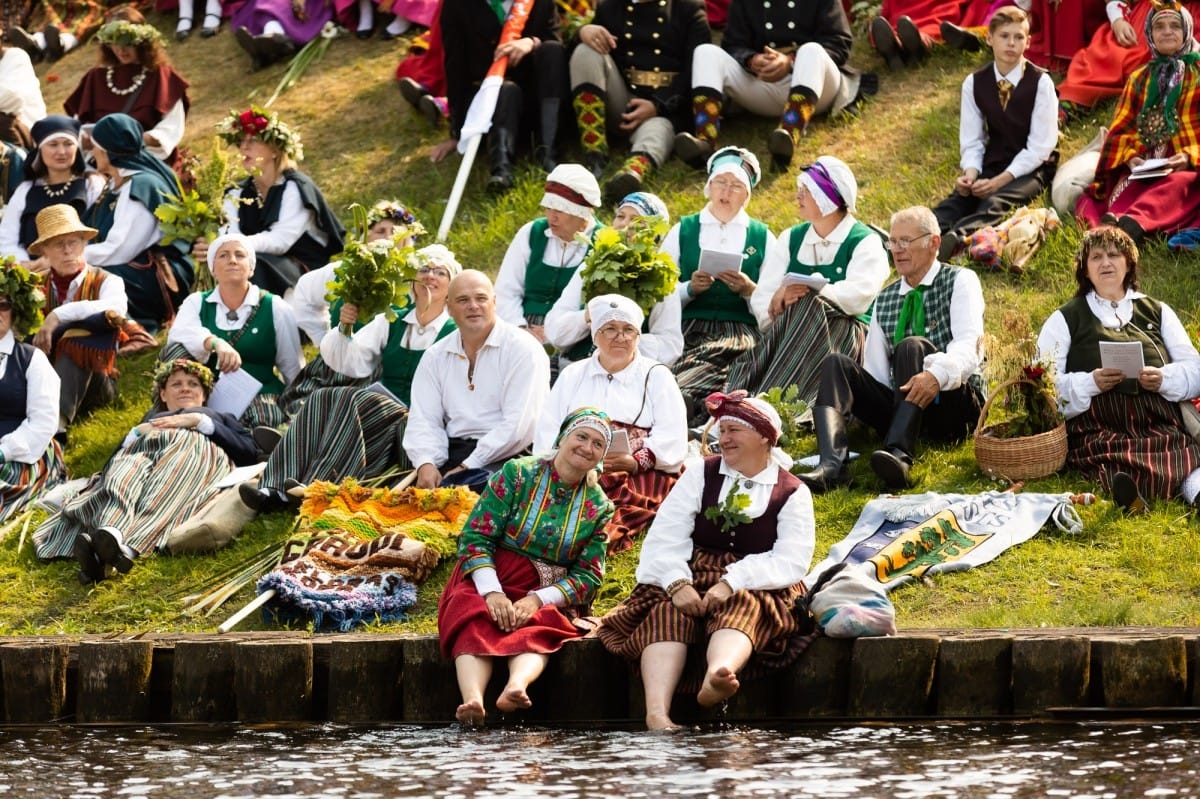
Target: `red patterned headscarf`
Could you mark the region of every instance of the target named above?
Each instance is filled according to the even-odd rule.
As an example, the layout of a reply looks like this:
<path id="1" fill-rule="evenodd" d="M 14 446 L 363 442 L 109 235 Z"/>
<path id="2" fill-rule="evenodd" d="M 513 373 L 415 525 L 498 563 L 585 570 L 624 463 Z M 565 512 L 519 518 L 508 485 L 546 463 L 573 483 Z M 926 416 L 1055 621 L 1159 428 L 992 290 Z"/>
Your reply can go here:
<path id="1" fill-rule="evenodd" d="M 758 398 L 750 397 L 745 390 L 736 390 L 726 394 L 718 392 L 709 395 L 705 401 L 708 412 L 717 423 L 728 420 L 747 426 L 766 438 L 772 447 L 776 445 L 782 433 L 782 425 L 778 414 L 770 403 Z"/>

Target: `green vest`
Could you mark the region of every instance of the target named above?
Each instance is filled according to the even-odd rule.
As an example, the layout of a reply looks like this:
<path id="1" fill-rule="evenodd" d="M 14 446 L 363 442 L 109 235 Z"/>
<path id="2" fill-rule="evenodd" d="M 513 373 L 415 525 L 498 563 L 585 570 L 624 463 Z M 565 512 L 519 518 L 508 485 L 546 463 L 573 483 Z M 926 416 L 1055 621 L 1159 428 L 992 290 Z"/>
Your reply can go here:
<path id="1" fill-rule="evenodd" d="M 242 328 L 243 332 L 232 345 L 242 358 L 242 368 L 262 383 L 261 394 L 280 394 L 285 386 L 275 373 L 276 340 L 272 304 L 274 295 L 264 290 L 251 287 L 259 292 L 259 304 L 249 329 Z M 208 301 L 215 289 L 202 293 L 200 312 L 201 325 L 214 335 L 229 342 L 240 330 L 220 330 L 216 324 L 216 304 Z M 215 353 L 209 360 L 208 365 L 218 374 Z"/>
<path id="2" fill-rule="evenodd" d="M 750 310 L 747 300 L 735 294 L 722 282 L 714 281 L 712 287 L 686 304 L 682 310 L 682 320 L 694 319 L 732 321 L 757 326 L 757 321 Z M 698 267 L 700 255 L 699 237 L 700 231 L 700 214 L 683 216 L 680 221 L 679 240 L 680 251 L 679 262 L 681 282 L 688 282 Z M 750 219 L 744 244 L 742 270 L 750 279 L 757 282 L 767 243 L 768 227 L 757 219 Z"/>
<path id="3" fill-rule="evenodd" d="M 1118 329 L 1105 328 L 1089 308 L 1086 295 L 1073 298 L 1059 308 L 1066 322 L 1071 338 L 1070 348 L 1067 354 L 1066 372 L 1090 372 L 1101 367 L 1100 341 L 1141 342 L 1146 366 L 1160 368 L 1169 362 L 1161 332 L 1162 303 L 1147 297 L 1132 300 L 1133 315 L 1131 320 Z M 1126 378 L 1118 387 L 1122 392 L 1137 393 L 1139 388 L 1136 378 Z"/>
<path id="4" fill-rule="evenodd" d="M 523 313 L 528 317 L 544 317 L 551 309 L 583 261 L 574 266 L 562 267 L 545 264 L 544 259 L 548 221 L 544 218 L 539 218 L 532 223 L 529 236 L 530 256 L 526 269 L 523 302 Z M 602 226 L 598 224 L 593 228 L 592 238 Z M 584 257 L 590 252 L 590 245 Z"/>
<path id="5" fill-rule="evenodd" d="M 407 406 L 411 404 L 411 389 L 416 369 L 425 350 L 411 349 L 401 345 L 408 325 L 401 316 L 389 326 L 388 338 L 381 354 L 381 367 L 380 382 Z M 456 329 L 456 323 L 451 319 L 447 319 L 440 330 L 436 340 L 440 341 Z"/>
<path id="6" fill-rule="evenodd" d="M 801 261 L 800 250 L 801 244 L 811 224 L 806 222 L 790 228 L 788 272 L 804 275 L 821 274 L 832 283 L 844 280 L 854 250 L 863 239 L 876 233 L 870 227 L 856 220 L 853 225 L 846 239 L 839 248 L 830 264 L 822 265 L 809 265 Z M 865 323 L 869 323 L 871 316 L 871 308 L 856 317 Z"/>

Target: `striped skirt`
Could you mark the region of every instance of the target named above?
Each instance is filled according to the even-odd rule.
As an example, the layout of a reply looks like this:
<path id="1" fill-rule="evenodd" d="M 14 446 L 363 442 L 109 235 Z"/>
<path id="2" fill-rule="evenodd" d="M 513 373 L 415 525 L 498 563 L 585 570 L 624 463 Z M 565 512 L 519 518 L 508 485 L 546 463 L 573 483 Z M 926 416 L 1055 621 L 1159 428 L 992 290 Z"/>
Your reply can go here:
<path id="1" fill-rule="evenodd" d="M 57 441 L 52 440 L 47 449 L 40 459 L 32 464 L 26 464 L 14 461 L 0 461 L 0 523 L 5 521 L 20 511 L 44 489 L 52 488 L 66 477 L 66 470 L 61 449 Z"/>
<path id="2" fill-rule="evenodd" d="M 1200 465 L 1200 445 L 1186 432 L 1178 404 L 1167 400 L 1158 394 L 1143 392 L 1133 395 L 1109 391 L 1094 397 L 1089 410 L 1067 421 L 1069 447 L 1067 464 L 1091 479 L 1099 482 L 1106 492 L 1111 489 L 1111 476 L 1118 471 L 1130 473 L 1144 497 L 1164 499 L 1176 496 L 1183 480 Z"/>
<path id="3" fill-rule="evenodd" d="M 249 430 L 260 425 L 278 429 L 287 422 L 288 418 L 278 401 L 280 395 L 270 394 L 259 394 L 250 403 L 238 420 Z M 159 362 L 168 362 L 179 358 L 195 360 L 183 345 L 175 342 L 163 346 L 158 355 Z"/>
<path id="4" fill-rule="evenodd" d="M 667 641 L 702 645 L 718 629 L 737 629 L 752 640 L 754 655 L 738 678 L 751 679 L 784 668 L 794 662 L 816 635 L 806 632 L 793 610 L 794 603 L 803 593 L 803 584 L 772 591 L 741 590 L 736 592 L 714 612 L 702 619 L 686 615 L 677 610 L 663 588 L 639 583 L 626 602 L 604 615 L 596 634 L 609 651 L 632 661 L 638 660 L 647 645 Z M 693 585 L 702 594 L 720 582 L 726 566 L 739 559 L 736 554 L 697 550 L 691 562 Z M 698 690 L 704 674 L 703 657 L 696 661 L 692 657 L 678 688 L 679 693 Z"/>
<path id="5" fill-rule="evenodd" d="M 306 484 L 318 479 L 336 483 L 350 477 L 365 479 L 380 475 L 399 463 L 401 468 L 412 468 L 397 443 L 402 434 L 407 412 L 403 405 L 382 394 L 353 387 L 319 389 L 310 396 L 269 458 L 260 482 L 262 487 L 280 490 L 288 477 Z"/>
<path id="6" fill-rule="evenodd" d="M 690 319 L 683 322 L 684 349 L 681 356 L 671 368 L 689 409 L 689 424 L 695 426 L 703 424 L 709 418 L 703 401 L 710 393 L 722 390 L 726 383 L 729 369 L 734 360 L 759 345 L 760 336 L 756 326 L 738 322 Z"/>
<path id="7" fill-rule="evenodd" d="M 309 397 L 319 389 L 339 387 L 363 387 L 374 381 L 374 376 L 367 378 L 356 378 L 350 377 L 330 367 L 319 354 L 315 358 L 307 363 L 279 397 L 277 403 L 287 418 L 295 417 Z"/>
<path id="8" fill-rule="evenodd" d="M 166 429 L 141 436 L 126 449 L 115 454 L 87 488 L 65 503 L 62 509 L 39 527 L 33 537 L 37 556 L 42 559 L 71 557 L 75 534 L 111 525 L 121 531 L 127 544 L 141 554 L 150 553 L 178 526 L 189 518 L 217 492 L 213 485 L 233 468 L 227 455 L 207 437 L 192 430 Z"/>
<path id="9" fill-rule="evenodd" d="M 725 390 L 745 389 L 753 395 L 775 387 L 797 386 L 800 399 L 812 406 L 816 399 L 822 361 L 830 353 L 842 353 L 860 364 L 868 326 L 854 317 L 848 316 L 814 293 L 810 293 L 788 307 L 762 335 L 761 344 L 737 358 L 730 366 Z"/>
<path id="10" fill-rule="evenodd" d="M 605 527 L 608 554 L 612 555 L 627 550 L 633 545 L 635 538 L 646 530 L 654 519 L 659 506 L 678 479 L 678 475 L 655 470 L 633 474 L 625 472 L 614 472 L 602 474 L 599 484 L 615 507 L 614 515 Z"/>

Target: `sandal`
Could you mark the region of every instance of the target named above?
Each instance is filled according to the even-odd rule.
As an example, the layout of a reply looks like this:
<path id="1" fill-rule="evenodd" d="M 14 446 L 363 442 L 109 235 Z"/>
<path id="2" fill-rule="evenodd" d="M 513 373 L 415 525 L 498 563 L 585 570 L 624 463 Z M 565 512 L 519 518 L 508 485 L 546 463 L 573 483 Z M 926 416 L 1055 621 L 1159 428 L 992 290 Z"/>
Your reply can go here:
<path id="1" fill-rule="evenodd" d="M 201 31 L 201 36 L 205 38 L 209 38 L 217 34 L 221 25 L 222 17 L 218 14 L 210 13 L 206 13 L 204 17 L 203 24 Z M 210 18 L 216 22 L 211 26 L 209 24 Z"/>

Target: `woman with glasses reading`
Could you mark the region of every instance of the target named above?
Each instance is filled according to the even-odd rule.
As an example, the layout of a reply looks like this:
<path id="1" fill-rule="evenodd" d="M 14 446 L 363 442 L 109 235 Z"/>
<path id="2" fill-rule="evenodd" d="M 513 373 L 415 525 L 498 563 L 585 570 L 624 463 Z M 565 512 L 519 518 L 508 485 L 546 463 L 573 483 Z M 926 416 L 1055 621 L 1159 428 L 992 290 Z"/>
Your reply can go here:
<path id="1" fill-rule="evenodd" d="M 288 484 L 305 484 L 314 480 L 340 481 L 348 477 L 369 478 L 382 474 L 398 462 L 404 468 L 409 464 L 400 446 L 416 368 L 427 348 L 457 329 L 446 308 L 450 280 L 462 270 L 452 251 L 437 243 L 416 251 L 423 263 L 409 303 L 391 323 L 380 313 L 348 337 L 340 328 L 321 339 L 321 356 L 331 368 L 356 379 L 378 374 L 378 382 L 366 387 L 346 386 L 323 388 L 313 393 L 270 454 L 258 486 L 248 482 L 238 487 L 244 504 L 259 512 L 281 509 L 288 501 L 284 490 Z M 358 307 L 344 303 L 339 313 L 339 324 L 354 326 L 358 321 Z"/>
<path id="2" fill-rule="evenodd" d="M 799 397 L 811 406 L 816 398 L 820 364 L 824 356 L 836 351 L 861 362 L 871 305 L 891 272 L 880 235 L 853 216 L 858 189 L 854 175 L 844 161 L 824 155 L 813 164 L 802 168 L 797 178 L 796 202 L 802 222 L 782 233 L 769 250 L 750 302 L 762 332 L 762 344 L 739 357 L 730 367 L 725 391 L 740 387 L 755 393 L 774 387 L 798 386 Z"/>
<path id="3" fill-rule="evenodd" d="M 683 217 L 667 234 L 661 250 L 672 256 L 680 268 L 680 282 L 676 291 L 682 305 L 683 354 L 671 368 L 688 405 L 688 418 L 693 425 L 701 425 L 707 417 L 703 398 L 724 387 L 731 362 L 760 344 L 759 327 L 750 303 L 766 253 L 776 240 L 766 224 L 749 216 L 745 209 L 762 172 L 755 154 L 733 145 L 716 151 L 707 162 L 708 179 L 703 194 L 709 201 L 699 213 Z"/>
<path id="4" fill-rule="evenodd" d="M 565 366 L 550 393 L 534 438 L 534 452 L 546 452 L 554 442 L 563 419 L 583 403 L 596 406 L 607 414 L 614 430 L 614 441 L 604 458 L 600 485 L 617 510 L 605 527 L 609 554 L 629 549 L 635 537 L 650 525 L 660 503 L 675 483 L 688 448 L 684 399 L 668 367 L 639 353 L 638 344 L 644 316 L 635 301 L 613 293 L 593 298 L 586 307 L 596 351 L 590 357 Z"/>

